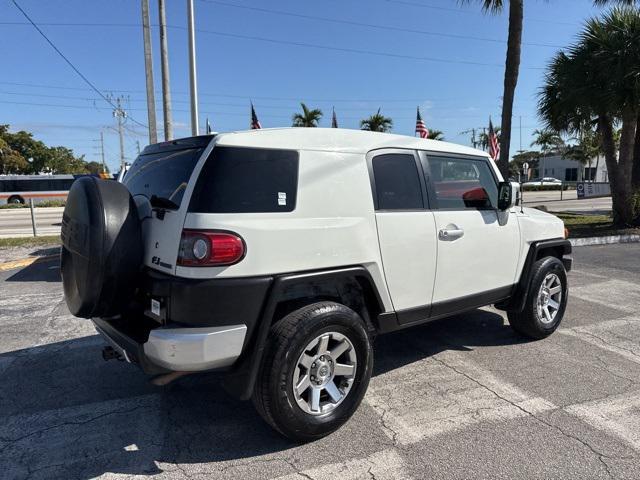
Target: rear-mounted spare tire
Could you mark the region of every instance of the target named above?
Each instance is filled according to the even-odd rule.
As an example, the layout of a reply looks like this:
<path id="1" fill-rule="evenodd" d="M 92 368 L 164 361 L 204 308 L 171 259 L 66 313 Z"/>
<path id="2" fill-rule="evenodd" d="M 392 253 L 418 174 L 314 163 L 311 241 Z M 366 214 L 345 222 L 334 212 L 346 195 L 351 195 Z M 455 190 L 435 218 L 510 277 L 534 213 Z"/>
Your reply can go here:
<path id="1" fill-rule="evenodd" d="M 92 177 L 82 177 L 74 182 L 69 192 L 63 216 L 62 231 L 61 271 L 65 298 L 68 308 L 73 315 L 84 318 L 109 317 L 122 313 L 133 296 L 137 278 L 142 262 L 143 255 L 141 225 L 134 200 L 125 186 L 113 180 L 103 180 Z"/>

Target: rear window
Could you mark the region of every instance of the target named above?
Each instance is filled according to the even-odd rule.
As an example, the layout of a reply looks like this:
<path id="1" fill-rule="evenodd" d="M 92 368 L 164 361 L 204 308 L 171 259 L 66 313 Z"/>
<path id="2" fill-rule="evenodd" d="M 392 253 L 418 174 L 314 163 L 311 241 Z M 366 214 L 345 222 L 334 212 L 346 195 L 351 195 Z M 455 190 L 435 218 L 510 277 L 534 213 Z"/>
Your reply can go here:
<path id="1" fill-rule="evenodd" d="M 134 162 L 126 174 L 123 183 L 133 195 L 143 195 L 150 199 L 152 195 L 168 199 L 179 206 L 191 174 L 204 148 L 189 148 L 185 149 L 163 151 L 140 155 Z"/>
<path id="2" fill-rule="evenodd" d="M 214 148 L 202 169 L 193 193 L 189 210 L 193 212 L 206 213 L 249 213 L 272 212 L 290 212 L 294 210 L 296 202 L 298 171 L 298 155 L 297 151 L 227 147 L 219 146 Z"/>

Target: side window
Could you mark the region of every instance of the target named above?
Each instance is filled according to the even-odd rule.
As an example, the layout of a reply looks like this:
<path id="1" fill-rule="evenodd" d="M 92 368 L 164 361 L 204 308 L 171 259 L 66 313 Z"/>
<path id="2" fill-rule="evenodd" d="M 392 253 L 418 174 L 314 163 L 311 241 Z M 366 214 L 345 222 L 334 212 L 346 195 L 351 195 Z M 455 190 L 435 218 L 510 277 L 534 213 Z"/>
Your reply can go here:
<path id="1" fill-rule="evenodd" d="M 298 155 L 296 151 L 216 146 L 204 165 L 193 191 L 189 211 L 203 213 L 250 213 L 273 212 L 290 212 L 295 209 L 297 192 L 298 174 Z"/>
<path id="2" fill-rule="evenodd" d="M 412 154 L 383 154 L 373 158 L 372 162 L 378 206 L 378 210 L 396 210 L 419 209 L 423 208 L 422 191 L 415 159 Z"/>
<path id="3" fill-rule="evenodd" d="M 493 208 L 497 207 L 498 191 L 497 182 L 486 161 L 452 157 L 429 156 L 429 162 L 431 177 L 437 203 L 437 209 L 479 209 Z"/>

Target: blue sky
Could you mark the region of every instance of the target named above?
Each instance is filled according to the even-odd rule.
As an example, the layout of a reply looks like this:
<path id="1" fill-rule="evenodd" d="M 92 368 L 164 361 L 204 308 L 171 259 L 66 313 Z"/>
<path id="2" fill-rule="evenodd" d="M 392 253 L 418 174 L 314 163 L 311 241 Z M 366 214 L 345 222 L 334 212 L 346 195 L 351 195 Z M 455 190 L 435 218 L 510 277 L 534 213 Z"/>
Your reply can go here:
<path id="1" fill-rule="evenodd" d="M 443 130 L 447 141 L 470 144 L 470 137 L 460 133 L 471 128 L 487 126 L 489 114 L 499 124 L 507 30 L 507 15 L 483 15 L 476 3 L 460 7 L 456 0 L 340 0 L 306 1 L 195 0 L 201 126 L 207 116 L 217 132 L 249 127 L 248 100 L 252 98 L 263 127 L 289 126 L 300 100 L 325 112 L 321 126 L 329 126 L 333 105 L 341 127 L 358 128 L 359 120 L 379 109 L 394 120 L 394 133 L 413 135 L 416 108 L 419 104 L 428 127 Z M 49 145 L 66 145 L 90 160 L 97 160 L 100 131 L 104 132 L 107 161 L 113 170 L 118 163 L 118 143 L 111 107 L 85 84 L 25 20 L 10 0 L 0 1 L 0 124 L 10 123 L 12 130 L 27 129 Z M 137 0 L 17 0 L 56 45 L 104 94 L 124 95 L 130 117 L 147 124 L 140 5 Z M 528 148 L 533 130 L 539 127 L 535 105 L 545 66 L 555 51 L 572 42 L 585 19 L 597 13 L 590 0 L 526 0 L 521 73 L 515 99 L 513 149 L 520 148 L 519 121 L 522 117 L 522 148 Z M 176 137 L 189 135 L 186 3 L 182 0 L 168 0 L 169 54 Z M 135 157 L 137 140 L 143 148 L 148 138 L 144 129 L 128 120 L 124 149 L 129 161 Z M 153 30 L 154 73 L 157 90 L 161 85 L 157 26 Z M 157 25 L 157 1 L 151 0 L 151 23 Z M 157 93 L 158 120 L 161 125 L 161 102 Z"/>

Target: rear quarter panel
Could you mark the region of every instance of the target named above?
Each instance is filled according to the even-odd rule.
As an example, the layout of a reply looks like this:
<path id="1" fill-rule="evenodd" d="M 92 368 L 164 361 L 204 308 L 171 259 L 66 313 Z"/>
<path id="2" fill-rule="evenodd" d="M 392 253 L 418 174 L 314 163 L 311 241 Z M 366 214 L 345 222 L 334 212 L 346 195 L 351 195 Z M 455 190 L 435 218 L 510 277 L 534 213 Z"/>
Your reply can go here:
<path id="1" fill-rule="evenodd" d="M 354 265 L 361 265 L 368 269 L 386 306 L 390 305 L 382 274 L 375 222 L 373 202 L 364 154 L 311 151 L 300 151 L 298 186 L 296 206 L 292 212 L 272 213 L 243 213 L 237 214 L 187 213 L 184 227 L 191 229 L 217 229 L 235 232 L 245 240 L 247 250 L 244 259 L 234 265 L 223 267 L 176 267 L 177 276 L 192 278 L 237 277 L 254 276 L 324 269 Z"/>

